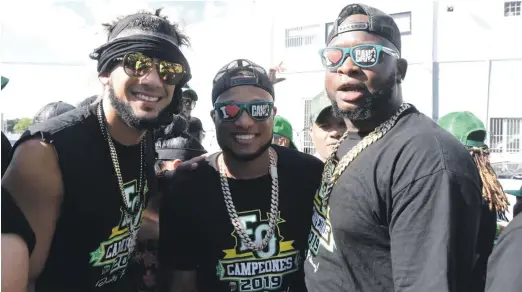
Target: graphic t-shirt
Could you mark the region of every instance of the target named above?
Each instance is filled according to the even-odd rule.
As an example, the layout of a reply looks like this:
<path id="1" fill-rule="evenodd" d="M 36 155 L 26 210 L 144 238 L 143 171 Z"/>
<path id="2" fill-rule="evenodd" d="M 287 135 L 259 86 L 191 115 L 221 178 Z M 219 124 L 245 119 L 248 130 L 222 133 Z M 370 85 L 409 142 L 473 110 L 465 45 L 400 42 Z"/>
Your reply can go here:
<path id="1" fill-rule="evenodd" d="M 345 170 L 333 188 L 327 209 L 322 209 L 320 193 L 315 198 L 309 251 L 305 263 L 306 284 L 309 291 L 328 292 L 348 291 L 352 292 L 427 291 L 468 291 L 473 282 L 473 268 L 478 255 L 476 246 L 483 200 L 480 179 L 477 169 L 470 155 L 461 143 L 427 117 L 413 108 L 406 111 L 391 130 L 380 139 L 363 150 Z M 341 146 L 337 155 L 340 160 L 366 134 L 351 133 Z"/>
<path id="2" fill-rule="evenodd" d="M 153 165 L 154 159 L 152 138 L 150 134 L 146 135 L 147 146 L 145 152 L 146 162 L 143 167 L 144 173 L 148 178 L 144 184 L 145 197 L 138 196 L 140 169 L 140 145 L 125 146 L 114 141 L 124 185 L 125 197 L 138 212 L 131 216 L 124 206 L 122 195 L 110 156 L 109 146 L 102 133 L 95 114 L 96 105 L 76 109 L 32 127 L 17 141 L 14 148 L 33 136 L 52 144 L 56 150 L 64 188 L 64 192 L 60 215 L 56 225 L 55 232 L 44 269 L 36 282 L 36 291 L 128 291 L 130 282 L 125 271 L 130 258 L 129 247 L 131 226 L 139 230 L 144 204 L 148 195 L 155 193 L 156 187 Z"/>
<path id="3" fill-rule="evenodd" d="M 169 195 L 165 195 L 163 204 L 160 211 L 160 241 L 159 252 L 162 269 L 197 271 L 199 291 L 305 291 L 302 266 L 310 224 L 313 196 L 319 185 L 322 171 L 322 162 L 312 156 L 285 147 L 273 146 L 278 155 L 279 199 L 279 214 L 274 234 L 266 248 L 260 251 L 252 251 L 246 247 L 232 225 L 225 205 L 216 163 L 217 154 L 212 155 L 194 171 L 186 175 L 171 185 Z M 239 219 L 254 242 L 261 242 L 268 229 L 271 195 L 271 178 L 268 174 L 258 178 L 246 180 L 229 179 L 229 186 Z"/>

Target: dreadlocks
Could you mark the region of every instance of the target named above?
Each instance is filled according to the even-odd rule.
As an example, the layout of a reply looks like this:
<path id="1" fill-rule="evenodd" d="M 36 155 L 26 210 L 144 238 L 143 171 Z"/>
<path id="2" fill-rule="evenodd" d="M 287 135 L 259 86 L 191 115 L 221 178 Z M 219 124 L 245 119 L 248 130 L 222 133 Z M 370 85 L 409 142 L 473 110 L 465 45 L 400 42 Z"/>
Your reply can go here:
<path id="1" fill-rule="evenodd" d="M 499 219 L 507 220 L 505 213 L 507 211 L 509 203 L 506 195 L 491 165 L 489 158 L 489 149 L 486 147 L 468 147 L 471 155 L 476 164 L 480 174 L 483 185 L 483 198 L 488 201 L 490 210 L 496 210 Z"/>

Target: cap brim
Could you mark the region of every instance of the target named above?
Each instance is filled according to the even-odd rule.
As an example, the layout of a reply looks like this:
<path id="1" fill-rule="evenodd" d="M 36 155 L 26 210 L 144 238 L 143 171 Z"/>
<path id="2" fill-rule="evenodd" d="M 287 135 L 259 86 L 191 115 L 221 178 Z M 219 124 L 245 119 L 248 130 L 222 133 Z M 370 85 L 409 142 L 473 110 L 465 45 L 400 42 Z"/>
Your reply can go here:
<path id="1" fill-rule="evenodd" d="M 1 76 L 1 89 L 2 89 L 9 83 L 9 79 L 7 77 Z"/>

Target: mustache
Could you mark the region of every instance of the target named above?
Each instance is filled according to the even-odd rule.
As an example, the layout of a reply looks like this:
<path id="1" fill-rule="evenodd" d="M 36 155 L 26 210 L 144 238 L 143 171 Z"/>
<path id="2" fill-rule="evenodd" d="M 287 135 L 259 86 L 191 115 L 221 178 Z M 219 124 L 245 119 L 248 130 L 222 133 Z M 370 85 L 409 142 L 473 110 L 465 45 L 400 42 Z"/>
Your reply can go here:
<path id="1" fill-rule="evenodd" d="M 161 87 L 154 87 L 149 85 L 143 84 L 136 84 L 129 87 L 129 90 L 132 91 L 140 92 L 148 94 L 155 96 L 163 97 L 167 97 L 167 91 L 165 88 Z"/>

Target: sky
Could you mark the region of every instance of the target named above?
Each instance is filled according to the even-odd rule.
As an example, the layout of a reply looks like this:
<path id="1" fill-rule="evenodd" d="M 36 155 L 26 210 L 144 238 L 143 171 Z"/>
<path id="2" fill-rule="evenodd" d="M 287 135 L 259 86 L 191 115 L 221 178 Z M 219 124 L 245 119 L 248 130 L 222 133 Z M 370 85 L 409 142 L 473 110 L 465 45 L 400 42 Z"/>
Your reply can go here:
<path id="1" fill-rule="evenodd" d="M 2 2 L 0 9 L 0 44 L 0 75 L 10 77 L 10 83 L 0 94 L 0 112 L 4 113 L 4 118 L 31 117 L 45 104 L 59 100 L 74 104 L 90 96 L 99 92 L 100 85 L 96 75 L 96 63 L 88 58 L 90 52 L 105 41 L 105 35 L 101 24 L 109 22 L 119 16 L 142 10 L 151 10 L 163 7 L 163 14 L 179 22 L 182 28 L 209 18 L 219 17 L 225 13 L 231 2 L 207 1 L 155 1 L 133 0 L 128 1 L 116 0 L 71 0 L 67 1 L 45 0 L 12 0 Z"/>

